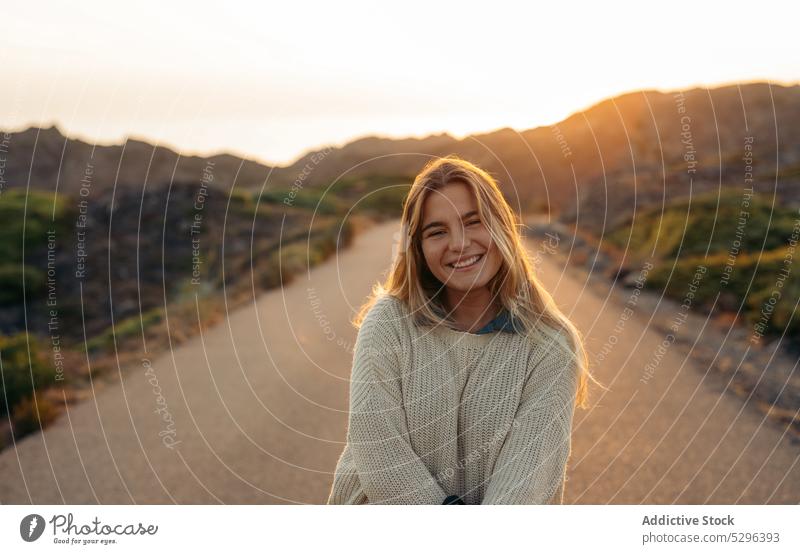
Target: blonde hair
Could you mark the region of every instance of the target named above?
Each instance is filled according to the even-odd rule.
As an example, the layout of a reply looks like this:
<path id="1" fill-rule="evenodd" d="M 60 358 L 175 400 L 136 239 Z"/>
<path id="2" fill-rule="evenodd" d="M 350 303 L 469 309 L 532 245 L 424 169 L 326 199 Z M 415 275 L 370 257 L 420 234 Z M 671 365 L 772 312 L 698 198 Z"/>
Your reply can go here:
<path id="1" fill-rule="evenodd" d="M 597 382 L 588 369 L 589 362 L 580 332 L 562 312 L 536 276 L 534 266 L 524 245 L 519 229 L 522 225 L 502 194 L 494 178 L 481 168 L 454 155 L 431 159 L 415 179 L 403 205 L 401 246 L 398 250 L 385 281 L 374 286 L 371 294 L 352 322 L 358 328 L 369 310 L 380 295 L 388 294 L 404 302 L 418 326 L 454 326 L 454 322 L 448 315 L 440 293 L 445 287 L 429 270 L 423 256 L 420 232 L 424 200 L 428 194 L 454 182 L 460 182 L 468 185 L 476 197 L 479 213 L 501 255 L 501 268 L 488 284 L 493 298 L 498 298 L 513 320 L 523 327 L 522 331 L 532 337 L 538 332 L 551 339 L 554 346 L 567 347 L 567 353 L 575 359 L 580 376 L 575 404 L 584 408 L 588 406 L 588 380 Z M 556 335 L 560 332 L 568 337 L 571 344 L 564 344 Z"/>

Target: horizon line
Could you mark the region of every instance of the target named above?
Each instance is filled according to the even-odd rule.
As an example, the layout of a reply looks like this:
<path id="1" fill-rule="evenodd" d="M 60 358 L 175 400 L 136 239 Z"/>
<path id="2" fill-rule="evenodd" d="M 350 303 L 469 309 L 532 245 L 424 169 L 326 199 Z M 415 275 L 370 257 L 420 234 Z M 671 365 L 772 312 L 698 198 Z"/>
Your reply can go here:
<path id="1" fill-rule="evenodd" d="M 2 129 L 3 133 L 19 133 L 34 129 L 42 130 L 55 129 L 68 140 L 78 140 L 93 146 L 108 147 L 117 146 L 122 147 L 127 141 L 136 141 L 171 150 L 182 157 L 191 157 L 208 158 L 223 156 L 232 156 L 242 160 L 277 169 L 291 167 L 310 154 L 328 148 L 341 148 L 358 141 L 372 138 L 382 140 L 423 140 L 431 137 L 449 136 L 456 140 L 463 140 L 469 137 L 495 133 L 506 129 L 518 132 L 525 132 L 552 126 L 593 108 L 604 102 L 632 94 L 653 92 L 661 94 L 667 94 L 680 91 L 686 92 L 698 89 L 713 90 L 737 86 L 760 84 L 790 88 L 800 85 L 800 79 L 792 81 L 761 79 L 742 81 L 728 81 L 717 83 L 710 87 L 699 84 L 695 84 L 684 87 L 663 89 L 656 87 L 624 91 L 604 98 L 572 112 L 559 120 L 521 129 L 506 125 L 463 133 L 455 133 L 447 130 L 413 135 L 393 135 L 389 133 L 367 133 L 353 136 L 338 143 L 325 143 L 306 148 L 286 164 L 271 162 L 249 153 L 239 152 L 230 148 L 204 152 L 183 148 L 165 141 L 150 138 L 133 133 L 124 135 L 121 139 L 95 140 L 81 133 L 64 132 L 63 124 L 54 119 L 48 122 L 38 122 L 32 121 L 14 129 Z"/>

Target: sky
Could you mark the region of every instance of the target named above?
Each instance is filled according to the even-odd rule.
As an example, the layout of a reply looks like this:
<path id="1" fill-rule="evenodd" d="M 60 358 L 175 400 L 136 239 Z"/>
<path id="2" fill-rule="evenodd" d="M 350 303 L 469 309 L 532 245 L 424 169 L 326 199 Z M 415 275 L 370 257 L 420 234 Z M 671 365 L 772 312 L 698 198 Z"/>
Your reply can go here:
<path id="1" fill-rule="evenodd" d="M 418 137 L 445 132 L 457 137 L 509 127 L 521 130 L 554 123 L 609 97 L 642 89 L 670 90 L 757 81 L 788 85 L 800 82 L 795 26 L 800 17 L 799 2 L 550 2 L 545 5 L 497 0 L 472 2 L 407 1 L 387 3 L 340 0 L 336 2 L 169 2 L 5 2 L 0 5 L 0 130 L 56 125 L 69 136 L 100 144 L 121 143 L 127 136 L 169 146 L 187 154 L 231 153 L 271 164 L 286 165 L 308 150 L 341 145 L 362 136 Z"/>

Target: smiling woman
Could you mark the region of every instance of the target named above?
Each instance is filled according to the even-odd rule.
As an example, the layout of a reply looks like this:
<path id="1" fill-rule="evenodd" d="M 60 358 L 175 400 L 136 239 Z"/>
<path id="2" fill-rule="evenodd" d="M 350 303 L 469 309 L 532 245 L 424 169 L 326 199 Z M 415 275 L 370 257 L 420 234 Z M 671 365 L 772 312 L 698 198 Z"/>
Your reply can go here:
<path id="1" fill-rule="evenodd" d="M 444 289 L 446 305 L 453 306 L 455 320 L 461 328 L 470 331 L 481 327 L 494 317 L 500 307 L 500 300 L 493 296 L 487 285 L 500 269 L 502 258 L 493 242 L 488 229 L 483 223 L 477 204 L 476 198 L 467 184 L 456 180 L 427 195 L 423 205 L 423 227 L 421 235 L 422 250 L 427 268 L 439 282 L 448 284 Z"/>
<path id="2" fill-rule="evenodd" d="M 476 166 L 455 156 L 432 160 L 416 178 L 405 202 L 402 221 L 404 241 L 384 284 L 377 285 L 355 320 L 358 331 L 350 389 L 350 412 L 346 446 L 338 462 L 328 504 L 531 504 L 562 503 L 567 463 L 571 449 L 573 408 L 587 405 L 588 365 L 580 334 L 538 281 L 518 230 L 519 224 L 492 177 Z"/>

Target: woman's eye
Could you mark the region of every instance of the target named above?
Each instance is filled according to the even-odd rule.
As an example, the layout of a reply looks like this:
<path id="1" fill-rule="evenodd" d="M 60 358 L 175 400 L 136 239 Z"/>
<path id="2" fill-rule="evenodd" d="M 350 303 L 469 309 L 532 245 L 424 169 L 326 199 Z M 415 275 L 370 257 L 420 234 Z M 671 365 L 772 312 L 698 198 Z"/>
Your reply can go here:
<path id="1" fill-rule="evenodd" d="M 435 231 L 428 234 L 427 237 L 432 237 L 441 235 L 445 234 L 445 230 L 438 230 L 440 231 Z M 481 224 L 481 220 L 477 219 L 479 220 L 472 220 L 466 223 L 465 226 L 472 226 Z"/>

